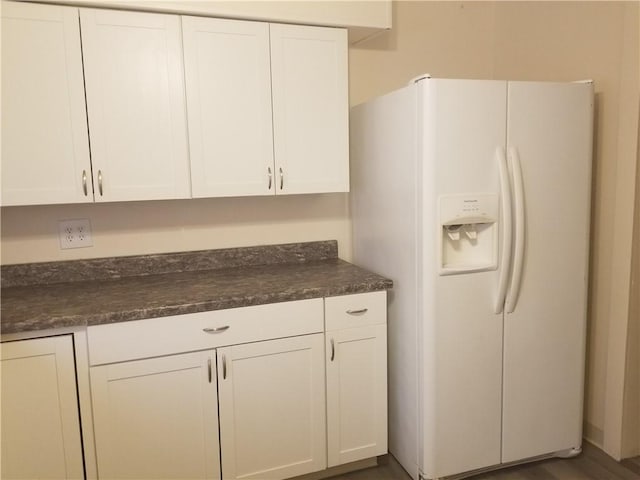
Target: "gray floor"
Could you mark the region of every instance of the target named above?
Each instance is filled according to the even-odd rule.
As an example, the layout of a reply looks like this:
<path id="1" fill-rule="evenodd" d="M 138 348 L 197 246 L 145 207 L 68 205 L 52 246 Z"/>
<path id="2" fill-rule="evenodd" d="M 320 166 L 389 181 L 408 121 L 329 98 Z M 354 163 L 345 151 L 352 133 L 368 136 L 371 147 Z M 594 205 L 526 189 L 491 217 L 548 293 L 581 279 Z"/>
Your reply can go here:
<path id="1" fill-rule="evenodd" d="M 594 446 L 585 442 L 583 446 L 583 453 L 577 457 L 570 459 L 551 459 L 505 469 L 470 477 L 474 480 L 640 480 L 640 458 L 629 459 L 619 463 Z M 334 477 L 331 480 L 411 480 L 411 478 L 391 455 L 380 458 L 378 467 L 372 468 Z"/>
<path id="2" fill-rule="evenodd" d="M 640 477 L 640 455 L 639 457 L 635 457 L 630 459 L 623 460 L 622 464 L 627 468 L 631 470 L 637 474 L 639 479 Z"/>

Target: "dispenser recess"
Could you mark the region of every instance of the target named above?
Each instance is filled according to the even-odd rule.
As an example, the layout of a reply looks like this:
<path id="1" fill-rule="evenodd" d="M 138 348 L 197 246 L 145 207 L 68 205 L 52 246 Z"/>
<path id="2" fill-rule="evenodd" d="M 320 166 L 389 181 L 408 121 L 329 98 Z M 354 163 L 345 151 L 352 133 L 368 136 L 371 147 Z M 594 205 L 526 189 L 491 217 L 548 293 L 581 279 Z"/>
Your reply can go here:
<path id="1" fill-rule="evenodd" d="M 493 270 L 497 269 L 499 199 L 497 194 L 458 194 L 454 195 L 444 195 L 439 197 L 439 259 L 439 275 L 467 273 L 480 271 Z"/>

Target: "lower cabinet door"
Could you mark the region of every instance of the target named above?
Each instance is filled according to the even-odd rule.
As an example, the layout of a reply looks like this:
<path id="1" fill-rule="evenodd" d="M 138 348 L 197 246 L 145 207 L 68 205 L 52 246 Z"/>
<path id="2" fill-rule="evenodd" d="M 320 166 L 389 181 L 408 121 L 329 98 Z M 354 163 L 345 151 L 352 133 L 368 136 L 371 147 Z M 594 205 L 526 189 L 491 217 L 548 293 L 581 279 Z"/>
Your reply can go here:
<path id="1" fill-rule="evenodd" d="M 91 367 L 91 384 L 93 400 L 95 436 L 99 479 L 220 479 L 220 471 L 215 356 L 214 350 Z"/>
<path id="2" fill-rule="evenodd" d="M 328 467 L 373 457 L 387 453 L 387 383 L 386 324 L 326 332 L 327 350 L 327 421 L 328 443 Z"/>
<path id="3" fill-rule="evenodd" d="M 225 480 L 238 479 L 282 479 L 324 469 L 326 465 L 324 334 L 315 334 L 221 348 L 217 350 L 218 364 L 222 464 L 222 475 Z"/>
<path id="4" fill-rule="evenodd" d="M 1 453 L 1 479 L 27 479 L 44 478 L 51 479 L 84 478 L 82 451 L 75 374 L 73 343 L 70 335 L 2 343 L 1 349 Z"/>

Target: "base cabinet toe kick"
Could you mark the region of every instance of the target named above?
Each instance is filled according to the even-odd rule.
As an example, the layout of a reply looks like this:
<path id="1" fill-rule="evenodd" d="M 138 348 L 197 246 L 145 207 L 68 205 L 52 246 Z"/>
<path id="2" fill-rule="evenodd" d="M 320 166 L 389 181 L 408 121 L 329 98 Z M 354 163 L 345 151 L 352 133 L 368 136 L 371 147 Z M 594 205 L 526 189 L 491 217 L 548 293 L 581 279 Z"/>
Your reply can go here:
<path id="1" fill-rule="evenodd" d="M 56 478 L 141 479 L 285 479 L 369 460 L 387 452 L 386 290 L 367 293 L 294 301 L 86 327 L 80 336 L 68 335 L 4 342 L 2 346 L 2 443 L 12 447 L 2 449 L 2 478 L 32 478 L 55 471 Z M 26 397 L 33 400 L 32 390 L 56 420 L 38 432 Z M 76 377 L 82 385 L 82 372 L 88 372 L 84 396 L 76 390 Z M 36 448 L 42 465 L 28 461 Z M 22 371 L 38 371 L 38 378 L 17 374 Z M 79 340 L 85 343 L 85 349 L 72 348 Z M 91 422 L 91 428 L 81 428 L 81 422 Z"/>

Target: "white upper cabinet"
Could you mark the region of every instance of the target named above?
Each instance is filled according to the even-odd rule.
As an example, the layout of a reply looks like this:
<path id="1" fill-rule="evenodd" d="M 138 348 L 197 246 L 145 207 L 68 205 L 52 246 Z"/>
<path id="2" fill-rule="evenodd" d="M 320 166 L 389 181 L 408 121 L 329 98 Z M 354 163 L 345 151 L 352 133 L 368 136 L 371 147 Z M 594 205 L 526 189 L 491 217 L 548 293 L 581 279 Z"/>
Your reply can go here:
<path id="1" fill-rule="evenodd" d="M 93 201 L 90 160 L 85 107 L 78 11 L 74 8 L 7 2 L 2 2 L 2 53 L 2 114 L 2 205 L 21 205 L 71 203 Z"/>
<path id="2" fill-rule="evenodd" d="M 88 9 L 80 9 L 86 89 L 86 95 L 96 201 L 112 201 L 186 198 L 190 197 L 190 188 L 180 21 L 179 16 L 145 13 Z"/>
<path id="3" fill-rule="evenodd" d="M 2 2 L 2 205 L 17 205 L 174 199 L 181 198 L 343 192 L 349 191 L 347 29 L 277 24 L 151 13 Z"/>
<path id="4" fill-rule="evenodd" d="M 297 26 L 190 17 L 183 17 L 185 68 L 193 196 L 200 197 L 336 192 L 348 191 L 348 102 L 347 37 L 346 30 L 318 27 Z"/>
<path id="5" fill-rule="evenodd" d="M 345 192 L 349 190 L 348 140 L 348 81 L 347 32 L 343 29 L 272 24 L 270 29 L 273 107 L 274 145 L 277 176 L 277 193 L 287 194 L 329 192 Z"/>
<path id="6" fill-rule="evenodd" d="M 268 23 L 248 22 L 196 17 L 183 17 L 182 21 L 192 182 L 192 197 L 263 195 L 273 192 L 273 149 L 270 76 L 269 29 Z"/>

